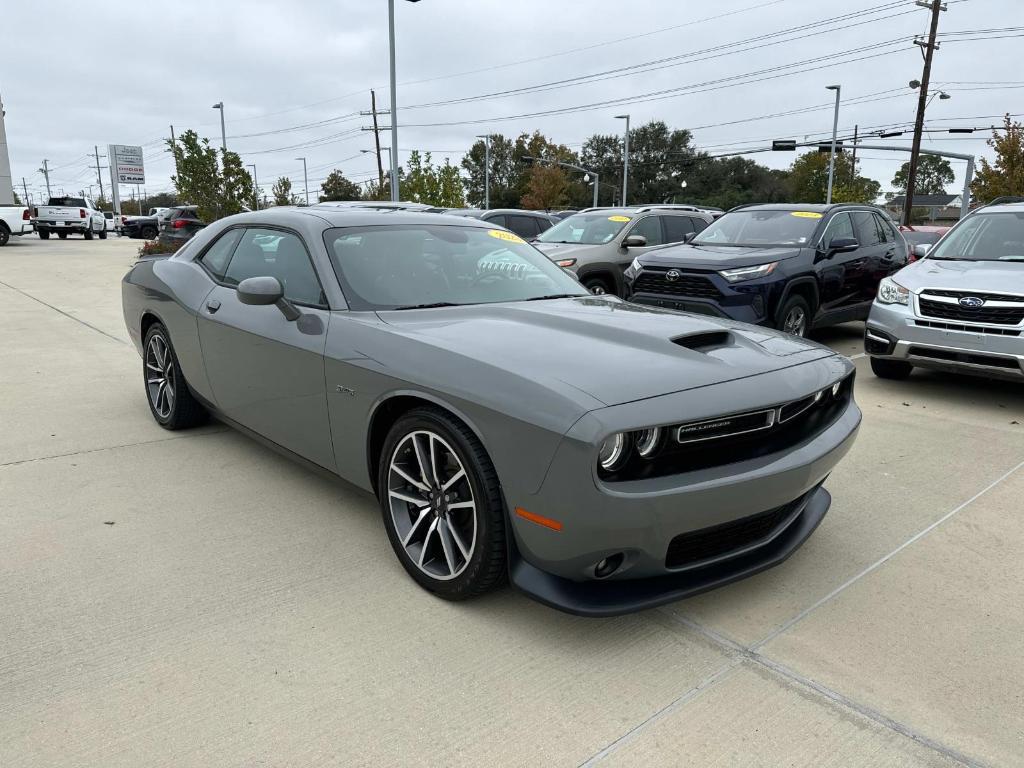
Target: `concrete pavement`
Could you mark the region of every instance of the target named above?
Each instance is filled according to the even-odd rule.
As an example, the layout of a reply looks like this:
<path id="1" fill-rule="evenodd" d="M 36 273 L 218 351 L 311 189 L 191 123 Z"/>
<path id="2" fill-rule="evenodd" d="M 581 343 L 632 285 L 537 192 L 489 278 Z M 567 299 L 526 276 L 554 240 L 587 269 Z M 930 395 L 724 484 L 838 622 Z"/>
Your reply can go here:
<path id="1" fill-rule="evenodd" d="M 46 241 L 26 236 L 0 249 L 0 766 L 623 765 L 1024 765 L 1024 523 L 1024 387 L 922 372 L 901 383 L 874 379 L 865 358 L 858 358 L 857 397 L 866 415 L 859 441 L 827 483 L 835 502 L 822 527 L 788 563 L 753 579 L 661 609 L 611 620 L 578 620 L 535 604 L 509 589 L 457 606 L 431 598 L 410 581 L 388 547 L 374 499 L 301 468 L 218 423 L 191 432 L 169 433 L 154 424 L 144 401 L 139 360 L 120 321 L 120 282 L 140 241 Z M 858 323 L 823 332 L 818 338 L 849 355 L 860 351 Z"/>

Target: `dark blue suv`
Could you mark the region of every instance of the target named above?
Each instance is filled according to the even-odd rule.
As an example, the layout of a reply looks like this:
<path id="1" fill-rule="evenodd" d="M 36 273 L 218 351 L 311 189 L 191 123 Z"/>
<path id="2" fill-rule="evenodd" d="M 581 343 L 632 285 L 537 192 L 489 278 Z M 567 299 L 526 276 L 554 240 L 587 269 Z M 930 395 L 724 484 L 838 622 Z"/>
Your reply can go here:
<path id="1" fill-rule="evenodd" d="M 686 243 L 650 251 L 635 259 L 625 273 L 626 298 L 634 302 L 711 315 L 778 328 L 802 337 L 811 328 L 867 318 L 879 281 L 908 264 L 908 245 L 882 208 L 860 204 L 809 205 L 750 205 L 728 212 Z"/>

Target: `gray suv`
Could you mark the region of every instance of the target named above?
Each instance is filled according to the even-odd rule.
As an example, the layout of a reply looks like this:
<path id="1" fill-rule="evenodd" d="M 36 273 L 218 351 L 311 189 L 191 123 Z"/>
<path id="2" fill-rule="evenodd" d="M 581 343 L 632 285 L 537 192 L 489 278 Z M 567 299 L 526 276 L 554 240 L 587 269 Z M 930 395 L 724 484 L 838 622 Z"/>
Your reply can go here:
<path id="1" fill-rule="evenodd" d="M 584 286 L 594 294 L 624 295 L 623 272 L 635 258 L 661 246 L 686 241 L 713 221 L 712 213 L 681 206 L 645 206 L 620 208 L 590 208 L 568 217 L 539 236 L 533 244 L 561 267 L 574 271 Z"/>
<path id="2" fill-rule="evenodd" d="M 935 246 L 915 245 L 915 254 L 924 257 L 881 281 L 866 327 L 865 348 L 875 374 L 884 378 L 906 378 L 915 366 L 1017 380 L 1024 380 L 1024 203 L 987 206 L 969 215 L 948 232 Z"/>

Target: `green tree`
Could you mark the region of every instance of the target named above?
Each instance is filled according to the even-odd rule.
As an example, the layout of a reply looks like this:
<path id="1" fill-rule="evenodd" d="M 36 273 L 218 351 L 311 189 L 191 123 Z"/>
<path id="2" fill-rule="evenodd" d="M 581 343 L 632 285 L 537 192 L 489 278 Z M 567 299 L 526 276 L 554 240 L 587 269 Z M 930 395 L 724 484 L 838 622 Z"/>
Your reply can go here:
<path id="1" fill-rule="evenodd" d="M 669 202 L 694 203 L 718 207 L 725 210 L 741 204 L 784 202 L 789 198 L 788 171 L 768 168 L 748 158 L 740 157 L 715 158 L 700 152 L 682 166 L 678 177 L 680 186 L 676 193 L 669 198 Z"/>
<path id="2" fill-rule="evenodd" d="M 294 199 L 291 193 L 292 184 L 288 177 L 279 177 L 272 187 L 272 192 L 275 206 L 286 206 L 294 204 Z"/>
<path id="3" fill-rule="evenodd" d="M 1024 195 L 1024 123 L 1012 122 L 1008 114 L 1004 118 L 1004 128 L 993 130 L 993 136 L 986 142 L 995 152 L 994 164 L 990 164 L 986 158 L 980 159 L 980 167 L 971 186 L 973 197 L 980 202 L 988 202 L 1000 196 L 1009 195 L 1017 196 Z"/>
<path id="4" fill-rule="evenodd" d="M 334 169 L 328 176 L 321 185 L 322 194 L 318 197 L 320 201 L 340 201 L 359 200 L 361 196 L 361 191 L 358 185 L 346 178 L 340 170 Z"/>
<path id="5" fill-rule="evenodd" d="M 529 171 L 526 194 L 521 199 L 522 206 L 529 209 L 544 210 L 554 210 L 564 207 L 568 199 L 570 184 L 566 173 L 560 166 L 548 164 L 537 164 Z"/>
<path id="6" fill-rule="evenodd" d="M 211 146 L 208 138 L 202 138 L 192 129 L 184 131 L 175 143 L 168 142 L 175 159 L 176 173 L 171 178 L 179 198 L 197 206 L 200 217 L 206 221 L 211 221 L 243 210 L 243 205 L 252 198 L 253 186 L 252 178 L 236 153 L 221 151 L 218 159 L 218 150 Z"/>
<path id="7" fill-rule="evenodd" d="M 254 208 L 256 191 L 252 176 L 244 166 L 239 155 L 230 151 L 222 152 L 221 195 L 220 217 L 236 214 L 248 208 Z"/>
<path id="8" fill-rule="evenodd" d="M 630 150 L 628 203 L 659 203 L 671 198 L 680 192 L 680 184 L 695 161 L 695 151 L 691 145 L 692 134 L 686 129 L 670 129 L 663 121 L 653 121 L 630 130 Z M 590 136 L 584 144 L 581 154 L 581 165 L 593 169 L 600 174 L 602 189 L 599 198 L 602 204 L 607 204 L 621 195 L 623 167 L 623 137 L 619 135 L 599 135 Z"/>
<path id="9" fill-rule="evenodd" d="M 440 207 L 453 208 L 465 207 L 462 182 L 457 168 L 447 160 L 442 166 L 434 166 L 429 151 L 421 156 L 418 151 L 413 151 L 407 163 L 407 171 L 400 181 L 400 198 L 404 201 L 417 202 Z"/>
<path id="10" fill-rule="evenodd" d="M 920 155 L 915 182 L 915 195 L 936 194 L 945 194 L 946 186 L 954 181 L 955 175 L 950 163 L 945 158 L 934 155 Z M 894 176 L 891 183 L 898 194 L 906 194 L 910 165 L 909 161 L 901 166 Z"/>
<path id="11" fill-rule="evenodd" d="M 500 134 L 492 134 L 490 152 L 490 204 L 492 208 L 519 208 L 524 170 L 516 155 L 516 142 Z M 483 207 L 485 199 L 484 191 L 485 179 L 484 167 L 486 155 L 485 142 L 481 139 L 476 141 L 461 161 L 461 166 L 467 174 L 463 181 L 469 204 L 478 207 Z"/>
<path id="12" fill-rule="evenodd" d="M 813 151 L 804 154 L 796 159 L 789 170 L 788 183 L 789 190 L 788 197 L 792 202 L 811 203 L 822 203 L 826 202 L 829 164 L 829 153 Z M 857 174 L 851 158 L 846 152 L 836 154 L 832 202 L 849 202 L 872 203 L 877 199 L 881 190 L 881 183 Z"/>

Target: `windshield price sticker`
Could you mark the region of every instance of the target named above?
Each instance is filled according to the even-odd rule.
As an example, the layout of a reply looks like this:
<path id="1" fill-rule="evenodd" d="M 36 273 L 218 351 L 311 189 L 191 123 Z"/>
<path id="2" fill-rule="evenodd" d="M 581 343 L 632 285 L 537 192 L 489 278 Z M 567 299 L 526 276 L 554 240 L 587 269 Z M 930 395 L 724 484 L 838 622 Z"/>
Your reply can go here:
<path id="1" fill-rule="evenodd" d="M 608 216 L 608 220 L 614 222 L 627 222 L 631 220 L 631 218 L 627 216 L 618 215 L 614 215 L 609 217 Z"/>
<path id="2" fill-rule="evenodd" d="M 805 218 L 820 219 L 823 217 L 823 214 L 816 212 L 798 211 L 794 211 L 790 214 L 795 217 Z"/>
<path id="3" fill-rule="evenodd" d="M 489 230 L 488 233 L 490 236 L 504 241 L 518 243 L 526 243 L 523 239 L 511 232 L 500 230 Z"/>

